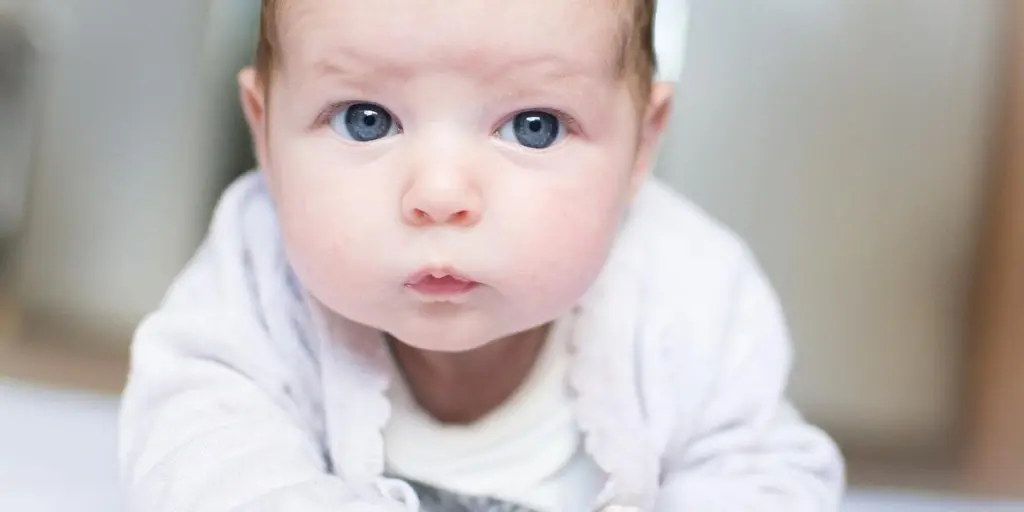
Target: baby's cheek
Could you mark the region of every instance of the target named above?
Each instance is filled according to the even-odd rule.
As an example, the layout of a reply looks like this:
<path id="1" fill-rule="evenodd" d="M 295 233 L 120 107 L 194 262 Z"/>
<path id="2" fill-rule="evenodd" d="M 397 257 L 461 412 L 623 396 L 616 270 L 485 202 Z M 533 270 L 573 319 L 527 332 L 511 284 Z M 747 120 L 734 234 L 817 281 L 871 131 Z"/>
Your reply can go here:
<path id="1" fill-rule="evenodd" d="M 531 209 L 531 218 L 525 219 L 519 239 L 521 243 L 517 251 L 519 258 L 518 264 L 523 272 L 522 292 L 547 299 L 549 308 L 557 309 L 571 306 L 589 287 L 603 267 L 619 226 L 620 208 L 612 193 L 602 194 L 592 188 L 590 193 L 568 193 L 560 191 L 546 198 L 540 198 Z"/>
<path id="2" fill-rule="evenodd" d="M 371 294 L 376 261 L 381 251 L 374 246 L 376 232 L 362 210 L 357 198 L 350 197 L 343 184 L 315 183 L 298 186 L 294 184 L 280 197 L 279 214 L 290 261 L 303 283 L 315 296 L 329 305 L 335 305 L 348 300 L 346 296 L 352 289 Z"/>
<path id="3" fill-rule="evenodd" d="M 617 229 L 616 216 L 610 210 L 594 209 L 588 211 L 581 210 L 572 215 L 567 215 L 545 225 L 539 230 L 541 239 L 536 242 L 538 254 L 546 254 L 549 269 L 554 272 L 575 273 L 594 273 L 602 266 Z"/>
<path id="4" fill-rule="evenodd" d="M 290 211 L 281 215 L 282 228 L 290 261 L 306 286 L 319 296 L 326 291 L 344 289 L 355 276 L 342 271 L 353 266 L 347 260 L 348 255 L 340 248 L 351 244 L 342 230 L 338 230 L 334 224 L 325 222 L 318 215 L 311 215 L 309 211 Z"/>

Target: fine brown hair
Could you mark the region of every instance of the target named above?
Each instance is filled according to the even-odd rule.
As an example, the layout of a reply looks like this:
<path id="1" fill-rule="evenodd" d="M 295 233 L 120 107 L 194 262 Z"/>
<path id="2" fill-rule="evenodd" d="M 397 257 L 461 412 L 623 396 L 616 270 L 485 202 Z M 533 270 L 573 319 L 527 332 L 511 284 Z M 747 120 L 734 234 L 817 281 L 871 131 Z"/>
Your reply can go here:
<path id="1" fill-rule="evenodd" d="M 622 6 L 622 26 L 616 62 L 617 70 L 630 76 L 642 97 L 646 98 L 649 91 L 657 65 L 653 42 L 654 38 L 654 19 L 656 8 L 656 0 L 612 0 Z M 269 82 L 277 48 L 277 21 L 280 5 L 285 0 L 261 0 L 260 33 L 255 56 L 255 67 L 261 82 L 266 86 Z"/>

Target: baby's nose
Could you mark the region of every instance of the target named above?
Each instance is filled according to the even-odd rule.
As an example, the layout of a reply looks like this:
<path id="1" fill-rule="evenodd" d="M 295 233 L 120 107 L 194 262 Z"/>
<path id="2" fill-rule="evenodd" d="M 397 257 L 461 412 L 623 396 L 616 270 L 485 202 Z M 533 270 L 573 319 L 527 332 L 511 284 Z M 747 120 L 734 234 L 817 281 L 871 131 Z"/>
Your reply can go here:
<path id="1" fill-rule="evenodd" d="M 479 222 L 483 207 L 479 193 L 466 184 L 450 181 L 448 182 L 421 182 L 410 188 L 403 199 L 403 217 L 408 224 L 419 227 L 435 225 L 446 225 L 462 227 L 470 227 Z"/>
<path id="2" fill-rule="evenodd" d="M 476 223 L 478 216 L 471 210 L 440 206 L 435 208 L 414 208 L 408 211 L 406 216 L 408 221 L 413 225 L 418 226 L 424 226 L 436 224 L 444 224 L 458 226 L 468 227 Z"/>
<path id="3" fill-rule="evenodd" d="M 442 125 L 423 131 L 417 137 L 410 136 L 408 144 L 407 176 L 401 206 L 406 224 L 419 227 L 441 225 L 466 228 L 477 225 L 485 211 L 481 170 L 489 167 L 483 152 L 475 139 L 465 137 L 460 131 L 453 131 Z"/>

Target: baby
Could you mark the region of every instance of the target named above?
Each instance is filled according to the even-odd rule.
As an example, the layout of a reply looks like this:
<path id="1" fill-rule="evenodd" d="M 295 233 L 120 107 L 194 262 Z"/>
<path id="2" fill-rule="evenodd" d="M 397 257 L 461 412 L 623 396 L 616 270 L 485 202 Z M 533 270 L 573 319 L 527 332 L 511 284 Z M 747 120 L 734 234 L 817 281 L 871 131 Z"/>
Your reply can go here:
<path id="1" fill-rule="evenodd" d="M 671 85 L 657 80 L 653 40 L 654 0 L 263 0 L 263 25 L 256 65 L 240 74 L 242 100 L 261 169 L 240 179 L 222 197 L 205 242 L 156 311 L 138 329 L 122 413 L 121 458 L 130 509 L 139 512 L 552 511 L 836 511 L 844 482 L 841 456 L 826 434 L 804 422 L 785 397 L 791 347 L 776 299 L 746 247 L 701 212 L 647 175 L 670 110 Z"/>

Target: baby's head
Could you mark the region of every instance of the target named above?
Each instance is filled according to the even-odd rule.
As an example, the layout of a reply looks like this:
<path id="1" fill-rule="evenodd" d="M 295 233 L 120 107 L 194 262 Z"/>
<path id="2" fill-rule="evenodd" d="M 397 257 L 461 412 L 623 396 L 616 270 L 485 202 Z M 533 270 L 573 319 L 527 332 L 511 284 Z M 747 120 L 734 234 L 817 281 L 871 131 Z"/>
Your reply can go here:
<path id="1" fill-rule="evenodd" d="M 648 170 L 669 109 L 671 86 L 652 82 L 655 63 L 652 41 L 654 0 L 330 0 L 264 0 L 264 23 L 256 66 L 241 73 L 242 97 L 260 161 L 275 199 L 290 261 L 312 295 L 339 315 L 390 333 L 407 344 L 430 350 L 463 351 L 552 320 L 568 312 L 585 293 L 603 267 L 629 201 Z"/>

